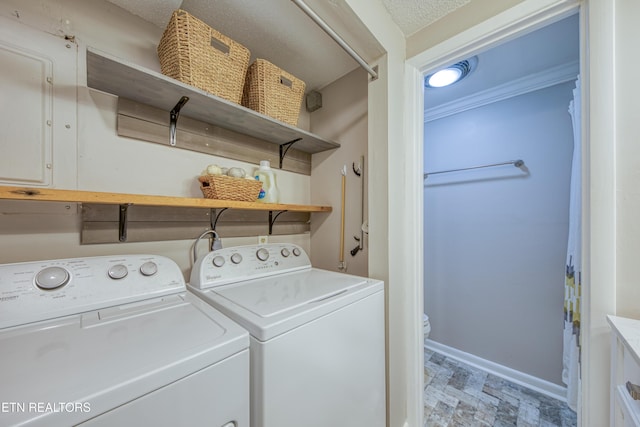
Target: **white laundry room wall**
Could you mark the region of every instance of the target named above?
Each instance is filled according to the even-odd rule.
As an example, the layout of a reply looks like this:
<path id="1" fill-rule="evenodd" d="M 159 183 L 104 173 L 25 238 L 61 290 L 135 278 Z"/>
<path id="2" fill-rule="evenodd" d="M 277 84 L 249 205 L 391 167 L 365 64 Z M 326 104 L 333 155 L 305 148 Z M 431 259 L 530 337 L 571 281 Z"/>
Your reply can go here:
<path id="1" fill-rule="evenodd" d="M 571 118 L 567 111 L 575 82 L 567 82 L 428 122 L 425 126 L 425 173 L 521 159 L 526 163 L 524 167 L 505 166 L 433 175 L 424 180 L 425 279 L 424 304 L 432 326 L 430 339 L 435 342 L 561 386 L 564 274 L 568 229 L 569 186 L 573 139 Z"/>
<path id="2" fill-rule="evenodd" d="M 368 277 L 368 235 L 364 235 L 363 249 L 351 256 L 351 251 L 360 244 L 353 237 L 361 238 L 362 212 L 363 207 L 365 221 L 367 217 L 367 178 L 370 172 L 367 166 L 368 108 L 367 103 L 368 75 L 363 69 L 357 69 L 326 87 L 322 90 L 324 107 L 311 113 L 312 132 L 322 135 L 332 140 L 339 137 L 341 142 L 341 149 L 315 154 L 312 161 L 311 190 L 312 203 L 333 206 L 333 212 L 328 215 L 316 215 L 312 218 L 311 231 L 312 264 L 319 268 L 339 271 L 341 207 L 342 203 L 341 194 L 342 168 L 346 167 L 345 184 L 345 194 L 344 259 L 347 273 Z M 354 163 L 356 169 L 365 171 L 359 178 L 354 172 Z M 364 180 L 364 205 L 362 201 L 362 180 Z M 358 166 L 364 155 L 364 164 Z"/>
<path id="3" fill-rule="evenodd" d="M 116 111 L 117 97 L 86 88 L 86 47 L 89 46 L 150 69 L 160 71 L 156 48 L 163 30 L 103 0 L 44 0 L 33 2 L 8 0 L 0 3 L 0 17 L 13 24 L 27 36 L 34 31 L 59 37 L 64 31 L 74 33 L 77 45 L 77 143 L 67 148 L 63 154 L 78 164 L 58 159 L 56 167 L 64 170 L 64 187 L 54 182 L 52 187 L 76 189 L 68 182 L 76 182 L 75 187 L 81 190 L 194 197 L 202 197 L 196 178 L 205 165 L 216 163 L 230 167 L 239 166 L 252 171 L 257 165 L 121 137 L 116 134 Z M 0 210 L 3 214 L 0 226 L 0 263 L 118 253 L 154 253 L 169 256 L 179 263 L 186 275 L 190 268 L 189 249 L 194 240 L 140 243 L 85 245 L 79 244 L 81 223 L 78 206 L 71 204 L 1 201 Z M 311 178 L 305 175 L 277 170 L 278 183 L 283 203 L 309 204 L 311 200 Z M 296 235 L 272 236 L 270 242 L 286 241 L 298 244 L 310 252 L 310 233 Z M 225 246 L 258 243 L 256 238 L 222 238 Z M 302 108 L 299 127 L 309 130 L 311 117 Z"/>

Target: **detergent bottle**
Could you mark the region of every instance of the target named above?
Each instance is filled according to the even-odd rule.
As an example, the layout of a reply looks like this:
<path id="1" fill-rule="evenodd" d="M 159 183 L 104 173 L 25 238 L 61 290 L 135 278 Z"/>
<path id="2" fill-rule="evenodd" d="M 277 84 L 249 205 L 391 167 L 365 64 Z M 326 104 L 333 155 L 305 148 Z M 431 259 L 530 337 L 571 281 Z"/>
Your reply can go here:
<path id="1" fill-rule="evenodd" d="M 258 202 L 269 203 L 279 203 L 279 194 L 276 182 L 276 178 L 275 174 L 271 168 L 269 161 L 260 161 L 260 167 L 255 172 L 255 178 L 263 183 L 262 188 L 258 197 Z"/>

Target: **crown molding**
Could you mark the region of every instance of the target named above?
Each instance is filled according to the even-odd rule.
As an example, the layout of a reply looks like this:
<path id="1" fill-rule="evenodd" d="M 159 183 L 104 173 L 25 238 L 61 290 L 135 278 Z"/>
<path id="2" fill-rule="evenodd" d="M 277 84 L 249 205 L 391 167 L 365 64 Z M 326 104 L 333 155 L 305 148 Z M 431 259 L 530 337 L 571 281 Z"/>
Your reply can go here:
<path id="1" fill-rule="evenodd" d="M 532 74 L 492 88 L 478 92 L 472 95 L 457 99 L 452 101 L 424 111 L 424 123 L 469 110 L 545 88 L 577 79 L 579 71 L 579 61 L 574 61 L 545 70 L 541 72 Z"/>

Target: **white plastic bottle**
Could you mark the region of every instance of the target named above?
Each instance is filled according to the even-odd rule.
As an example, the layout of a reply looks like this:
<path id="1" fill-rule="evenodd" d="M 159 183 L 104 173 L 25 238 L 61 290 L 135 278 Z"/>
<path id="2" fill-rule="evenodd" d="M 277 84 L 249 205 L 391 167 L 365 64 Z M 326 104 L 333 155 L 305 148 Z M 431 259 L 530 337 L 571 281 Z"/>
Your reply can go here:
<path id="1" fill-rule="evenodd" d="M 260 167 L 255 172 L 255 178 L 263 183 L 258 199 L 258 202 L 269 203 L 279 203 L 279 194 L 277 186 L 275 173 L 271 169 L 269 161 L 260 161 Z"/>

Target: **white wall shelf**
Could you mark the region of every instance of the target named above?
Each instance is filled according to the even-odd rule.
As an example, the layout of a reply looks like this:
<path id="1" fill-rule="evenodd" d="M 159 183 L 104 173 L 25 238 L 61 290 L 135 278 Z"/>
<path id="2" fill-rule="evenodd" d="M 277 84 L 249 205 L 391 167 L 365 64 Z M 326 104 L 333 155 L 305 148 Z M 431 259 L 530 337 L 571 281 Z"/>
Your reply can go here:
<path id="1" fill-rule="evenodd" d="M 190 99 L 180 108 L 180 114 L 216 126 L 282 146 L 295 142 L 295 149 L 312 154 L 340 147 L 338 143 L 324 139 L 316 135 L 281 122 L 242 106 L 218 97 L 169 77 L 89 47 L 87 51 L 87 83 L 88 87 L 155 107 L 167 111 L 167 119 L 169 119 L 169 113 L 185 95 Z"/>

